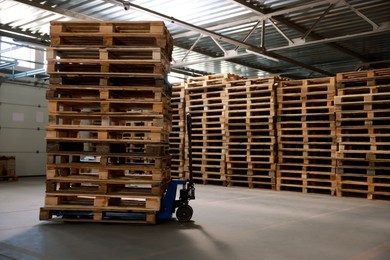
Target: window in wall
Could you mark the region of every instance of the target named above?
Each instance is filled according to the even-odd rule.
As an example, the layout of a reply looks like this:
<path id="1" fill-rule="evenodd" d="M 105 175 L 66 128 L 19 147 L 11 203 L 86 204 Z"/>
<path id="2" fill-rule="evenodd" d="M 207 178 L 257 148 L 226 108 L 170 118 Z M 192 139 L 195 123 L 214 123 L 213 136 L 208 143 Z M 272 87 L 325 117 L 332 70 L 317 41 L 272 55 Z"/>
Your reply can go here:
<path id="1" fill-rule="evenodd" d="M 35 58 L 35 54 L 36 50 L 20 44 L 14 44 L 12 43 L 12 39 L 5 37 L 1 37 L 0 44 L 0 60 L 1 58 L 10 59 L 16 59 L 18 62 L 18 66 L 21 67 L 31 68 L 35 68 L 35 63 L 34 65 Z"/>

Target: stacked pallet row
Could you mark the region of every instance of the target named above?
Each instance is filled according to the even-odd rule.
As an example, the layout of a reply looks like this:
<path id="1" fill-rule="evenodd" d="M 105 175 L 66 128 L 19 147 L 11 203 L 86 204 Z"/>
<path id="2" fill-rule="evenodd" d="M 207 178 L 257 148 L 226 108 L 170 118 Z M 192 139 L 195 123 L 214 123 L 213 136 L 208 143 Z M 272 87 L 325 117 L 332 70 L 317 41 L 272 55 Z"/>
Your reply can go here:
<path id="1" fill-rule="evenodd" d="M 170 87 L 165 80 L 169 67 L 169 61 L 172 49 L 172 40 L 164 24 L 159 22 L 59 22 L 53 21 L 51 25 L 51 47 L 47 52 L 50 83 L 47 93 L 49 118 L 49 124 L 47 128 L 47 174 L 45 204 L 40 213 L 41 220 L 56 220 L 58 216 L 70 221 L 117 222 L 132 222 L 155 223 L 156 213 L 160 208 L 161 196 L 170 177 L 169 164 L 168 141 L 171 121 L 170 100 Z M 74 220 L 71 214 L 76 212 L 79 218 Z"/>
<path id="2" fill-rule="evenodd" d="M 172 95 L 171 99 L 172 117 L 172 130 L 169 136 L 169 150 L 171 157 L 171 176 L 177 178 L 184 178 L 185 154 L 185 147 L 186 133 L 185 124 L 186 120 L 185 115 L 185 81 L 172 84 Z"/>
<path id="3" fill-rule="evenodd" d="M 229 74 L 219 74 L 199 77 L 191 77 L 187 79 L 186 90 L 186 112 L 190 113 L 192 117 L 192 145 L 193 167 L 193 177 L 196 182 L 207 184 L 220 184 L 224 185 L 226 182 L 226 136 L 225 129 L 226 85 L 229 80 L 238 79 L 238 76 Z"/>
<path id="4" fill-rule="evenodd" d="M 226 177 L 228 186 L 242 186 L 252 188 L 262 188 L 275 189 L 276 180 L 275 176 L 276 168 L 276 143 L 274 117 L 275 119 L 275 88 L 278 80 L 274 78 L 268 78 L 264 79 L 246 79 L 229 81 L 226 86 L 227 96 L 226 117 L 225 121 L 226 131 L 227 153 L 226 158 L 227 168 Z"/>
<path id="5" fill-rule="evenodd" d="M 277 113 L 278 162 L 277 171 L 277 190 L 284 190 L 297 191 L 307 193 L 314 192 L 335 195 L 336 187 L 336 178 L 335 174 L 336 160 L 336 142 L 334 112 L 335 78 L 319 78 L 313 79 L 284 81 L 280 82 L 277 91 L 278 106 Z"/>
<path id="6" fill-rule="evenodd" d="M 337 137 L 339 145 L 339 149 L 337 155 L 337 165 L 338 196 L 346 196 L 361 197 L 371 199 L 390 199 L 390 83 L 390 69 L 379 69 L 375 70 L 341 73 L 337 75 L 337 90 L 338 94 L 335 100 L 337 125 Z"/>

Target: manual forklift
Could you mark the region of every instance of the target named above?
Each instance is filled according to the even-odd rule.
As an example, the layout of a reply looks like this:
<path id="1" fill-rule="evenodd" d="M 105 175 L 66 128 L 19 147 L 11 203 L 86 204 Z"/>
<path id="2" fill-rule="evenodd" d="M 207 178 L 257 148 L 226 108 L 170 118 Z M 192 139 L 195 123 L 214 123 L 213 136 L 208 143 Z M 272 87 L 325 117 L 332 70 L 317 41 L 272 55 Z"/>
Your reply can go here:
<path id="1" fill-rule="evenodd" d="M 183 222 L 187 222 L 191 220 L 193 213 L 192 207 L 188 204 L 190 200 L 195 200 L 195 189 L 193 180 L 192 167 L 192 117 L 188 112 L 187 117 L 187 124 L 188 146 L 189 177 L 189 180 L 177 179 L 172 179 L 169 184 L 167 189 L 164 194 L 162 200 L 161 208 L 156 217 L 157 221 L 171 219 L 173 214 L 176 209 L 176 217 L 179 221 Z M 180 195 L 178 200 L 176 200 L 177 187 L 182 185 L 182 189 L 180 191 Z"/>

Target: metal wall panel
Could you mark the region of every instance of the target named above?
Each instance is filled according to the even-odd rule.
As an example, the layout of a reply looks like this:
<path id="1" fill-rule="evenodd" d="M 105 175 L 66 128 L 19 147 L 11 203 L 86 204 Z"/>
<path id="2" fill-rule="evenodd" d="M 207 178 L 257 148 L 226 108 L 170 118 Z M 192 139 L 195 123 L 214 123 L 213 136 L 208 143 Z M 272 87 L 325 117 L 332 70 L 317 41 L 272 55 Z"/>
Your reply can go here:
<path id="1" fill-rule="evenodd" d="M 16 156 L 16 172 L 17 176 L 24 176 L 45 175 L 46 153 L 45 128 L 47 124 L 47 102 L 45 98 L 46 87 L 38 87 L 32 82 L 17 82 L 5 82 L 1 84 L 0 89 L 0 155 Z"/>

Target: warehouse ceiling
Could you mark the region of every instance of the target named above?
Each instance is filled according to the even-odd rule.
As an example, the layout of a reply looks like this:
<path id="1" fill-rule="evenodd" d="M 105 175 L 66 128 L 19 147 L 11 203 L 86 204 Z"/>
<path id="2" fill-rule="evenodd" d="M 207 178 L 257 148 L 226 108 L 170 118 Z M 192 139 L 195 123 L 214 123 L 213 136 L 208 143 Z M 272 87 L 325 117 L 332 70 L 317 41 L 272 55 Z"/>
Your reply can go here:
<path id="1" fill-rule="evenodd" d="M 304 78 L 332 76 L 339 72 L 352 71 L 367 68 L 390 67 L 390 1 L 386 0 L 242 0 L 134 0 L 127 1 L 103 0 L 85 1 L 81 0 L 0 0 L 0 35 L 12 38 L 15 42 L 38 46 L 50 46 L 49 29 L 50 21 L 55 20 L 65 21 L 70 20 L 123 20 L 127 21 L 164 20 L 174 39 L 174 48 L 172 66 L 172 73 L 178 75 L 191 75 L 195 76 L 218 73 L 233 73 L 248 77 L 260 77 L 274 75 L 291 78 Z M 7 67 L 7 61 L 0 60 L 0 68 Z M 37 70 L 32 75 L 45 73 Z"/>

